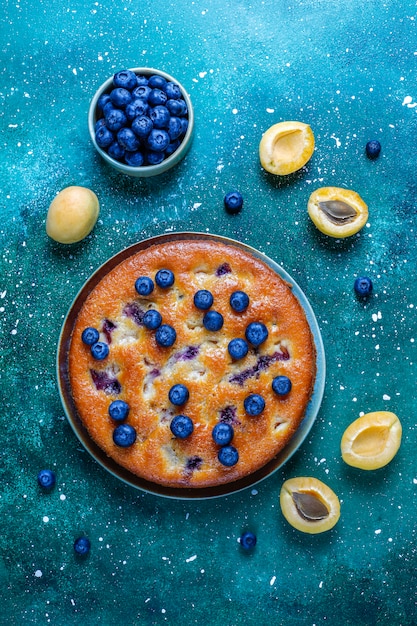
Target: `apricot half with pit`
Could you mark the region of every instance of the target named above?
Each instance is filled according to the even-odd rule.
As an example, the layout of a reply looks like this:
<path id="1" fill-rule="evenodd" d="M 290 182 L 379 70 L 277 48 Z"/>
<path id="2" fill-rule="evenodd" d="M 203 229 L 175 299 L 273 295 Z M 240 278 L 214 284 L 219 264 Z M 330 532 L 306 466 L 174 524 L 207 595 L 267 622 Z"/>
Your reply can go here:
<path id="1" fill-rule="evenodd" d="M 368 217 L 368 207 L 359 194 L 354 191 L 338 187 L 324 187 L 318 189 L 312 193 L 308 201 L 308 213 L 315 226 L 323 233 L 335 238 L 344 238 L 356 234 L 366 224 Z"/>
<path id="2" fill-rule="evenodd" d="M 264 169 L 270 173 L 283 176 L 291 174 L 302 168 L 310 159 L 314 151 L 314 135 L 310 126 L 304 123 L 296 121 L 287 121 L 275 124 L 268 129 L 263 135 L 259 147 L 259 155 L 261 164 Z"/>
<path id="3" fill-rule="evenodd" d="M 297 477 L 285 481 L 281 488 L 280 497 L 280 504 L 282 512 L 285 518 L 293 527 L 302 532 L 312 534 L 317 534 L 332 529 L 340 518 L 340 503 L 338 498 L 334 492 L 325 484 L 316 478 L 310 477 Z"/>
<path id="4" fill-rule="evenodd" d="M 343 460 L 349 465 L 364 470 L 373 470 L 381 468 L 388 464 L 394 457 L 398 451 L 401 444 L 402 428 L 400 421 L 394 413 L 386 411 L 377 411 L 363 415 L 350 424 L 343 434 L 341 442 L 341 451 Z"/>
<path id="5" fill-rule="evenodd" d="M 77 186 L 70 186 L 60 191 L 50 204 L 47 215 L 46 224 L 46 231 L 49 237 L 58 242 L 64 244 L 70 244 L 78 242 L 85 238 L 91 231 L 96 223 L 99 215 L 99 202 L 95 193 L 91 190 L 85 187 Z"/>

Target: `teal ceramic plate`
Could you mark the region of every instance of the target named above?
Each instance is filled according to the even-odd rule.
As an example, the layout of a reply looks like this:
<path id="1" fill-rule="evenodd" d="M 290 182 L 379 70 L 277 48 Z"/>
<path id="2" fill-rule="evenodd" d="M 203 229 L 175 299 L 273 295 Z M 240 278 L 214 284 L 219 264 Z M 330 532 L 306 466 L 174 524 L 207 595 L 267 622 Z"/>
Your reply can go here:
<path id="1" fill-rule="evenodd" d="M 131 486 L 153 494 L 171 498 L 188 500 L 206 499 L 229 495 L 253 486 L 271 475 L 286 463 L 298 449 L 306 438 L 314 423 L 320 407 L 323 395 L 325 382 L 325 353 L 319 328 L 313 311 L 306 297 L 298 285 L 285 270 L 264 254 L 245 244 L 220 236 L 202 233 L 182 232 L 161 235 L 137 243 L 123 250 L 104 263 L 87 281 L 77 295 L 68 312 L 61 331 L 57 357 L 57 373 L 59 389 L 65 413 L 74 432 L 85 448 L 98 463 L 113 475 Z M 132 474 L 118 465 L 103 452 L 92 440 L 79 417 L 71 393 L 68 372 L 68 351 L 75 322 L 82 306 L 88 295 L 105 275 L 117 265 L 133 255 L 153 245 L 181 239 L 202 239 L 221 242 L 243 249 L 266 263 L 278 274 L 292 285 L 293 292 L 303 307 L 311 328 L 317 352 L 317 374 L 313 393 L 301 425 L 287 446 L 273 459 L 253 474 L 237 481 L 228 484 L 205 488 L 169 488 L 145 480 Z"/>

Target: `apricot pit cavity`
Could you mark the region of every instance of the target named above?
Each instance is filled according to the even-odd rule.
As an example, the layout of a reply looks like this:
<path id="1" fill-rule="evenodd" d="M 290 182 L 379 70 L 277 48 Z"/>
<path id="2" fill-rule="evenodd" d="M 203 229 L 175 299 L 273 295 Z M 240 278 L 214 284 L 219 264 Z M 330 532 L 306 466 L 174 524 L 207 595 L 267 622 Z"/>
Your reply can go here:
<path id="1" fill-rule="evenodd" d="M 350 424 L 343 434 L 341 442 L 341 451 L 343 460 L 349 465 L 364 470 L 373 470 L 381 468 L 388 464 L 394 457 L 400 448 L 402 435 L 402 427 L 399 419 L 394 413 L 386 411 L 377 411 L 363 415 Z"/>

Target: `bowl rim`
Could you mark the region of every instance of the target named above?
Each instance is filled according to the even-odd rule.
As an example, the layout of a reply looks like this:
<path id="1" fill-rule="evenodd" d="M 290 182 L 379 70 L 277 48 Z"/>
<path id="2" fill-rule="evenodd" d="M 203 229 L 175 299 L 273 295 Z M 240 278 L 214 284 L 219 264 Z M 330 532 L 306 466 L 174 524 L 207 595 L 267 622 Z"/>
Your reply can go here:
<path id="1" fill-rule="evenodd" d="M 111 474 L 125 483 L 146 493 L 176 500 L 204 500 L 233 495 L 259 483 L 275 474 L 295 453 L 305 440 L 315 422 L 324 394 L 326 371 L 326 364 L 324 347 L 318 323 L 312 308 L 304 293 L 294 279 L 280 266 L 267 255 L 248 245 L 228 237 L 208 233 L 183 231 L 158 235 L 142 240 L 123 249 L 102 263 L 85 282 L 75 297 L 64 320 L 59 338 L 56 359 L 56 372 L 59 392 L 64 411 L 72 429 L 80 442 L 93 458 L 98 463 Z M 270 461 L 254 473 L 232 482 L 211 487 L 181 488 L 168 487 L 148 481 L 131 473 L 107 456 L 92 439 L 79 418 L 71 393 L 68 371 L 68 353 L 72 335 L 72 331 L 80 309 L 89 293 L 108 272 L 125 260 L 138 252 L 156 244 L 184 239 L 207 240 L 220 242 L 235 246 L 248 252 L 266 263 L 284 279 L 289 282 L 305 313 L 311 329 L 316 349 L 316 363 L 317 369 L 314 388 L 303 419 L 287 446 Z"/>
<path id="2" fill-rule="evenodd" d="M 103 159 L 114 168 L 120 172 L 132 175 L 138 175 L 141 171 L 144 178 L 167 171 L 182 159 L 188 151 L 190 147 L 194 129 L 194 109 L 189 95 L 185 88 L 176 78 L 164 71 L 150 67 L 136 67 L 128 69 L 138 75 L 142 74 L 149 76 L 156 74 L 164 77 L 167 81 L 176 83 L 180 88 L 188 109 L 188 128 L 179 147 L 172 154 L 159 164 L 134 167 L 118 161 L 110 156 L 97 143 L 95 137 L 95 125 L 97 121 L 97 103 L 100 96 L 104 93 L 109 90 L 113 83 L 114 74 L 104 81 L 96 91 L 90 103 L 88 114 L 88 127 L 91 140 L 96 150 Z"/>

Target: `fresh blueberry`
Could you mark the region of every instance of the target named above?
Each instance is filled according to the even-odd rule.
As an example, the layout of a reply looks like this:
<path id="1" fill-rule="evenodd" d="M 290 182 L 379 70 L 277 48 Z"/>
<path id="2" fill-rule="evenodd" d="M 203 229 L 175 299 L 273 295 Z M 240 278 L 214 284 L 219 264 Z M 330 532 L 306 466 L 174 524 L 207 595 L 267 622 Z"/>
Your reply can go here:
<path id="1" fill-rule="evenodd" d="M 203 310 L 208 310 L 212 305 L 214 300 L 213 296 L 210 291 L 203 289 L 196 292 L 194 296 L 194 304 L 198 309 Z"/>
<path id="2" fill-rule="evenodd" d="M 230 355 L 233 359 L 238 360 L 243 358 L 247 355 L 248 351 L 248 346 L 247 342 L 243 339 L 239 338 L 235 338 L 230 341 L 228 345 L 228 351 Z"/>
<path id="3" fill-rule="evenodd" d="M 163 152 L 157 152 L 150 150 L 149 149 L 146 153 L 146 158 L 148 165 L 156 165 L 164 161 L 165 157 L 165 153 Z"/>
<path id="4" fill-rule="evenodd" d="M 107 151 L 109 156 L 117 160 L 122 160 L 125 155 L 125 149 L 117 142 L 119 141 L 114 141 L 109 147 Z"/>
<path id="5" fill-rule="evenodd" d="M 251 322 L 247 327 L 245 333 L 246 338 L 252 345 L 256 347 L 260 345 L 265 342 L 268 336 L 268 331 L 266 327 L 263 323 L 259 322 Z"/>
<path id="6" fill-rule="evenodd" d="M 116 132 L 125 126 L 127 122 L 127 118 L 124 112 L 120 109 L 112 108 L 105 117 L 106 123 L 107 128 L 112 132 Z"/>
<path id="7" fill-rule="evenodd" d="M 174 328 L 166 324 L 162 324 L 156 331 L 155 336 L 156 342 L 162 347 L 171 347 L 175 343 L 176 339 L 176 332 Z"/>
<path id="8" fill-rule="evenodd" d="M 113 78 L 113 83 L 115 87 L 121 87 L 130 90 L 134 89 L 137 85 L 137 79 L 136 75 L 133 71 L 129 70 L 123 70 L 116 73 Z"/>
<path id="9" fill-rule="evenodd" d="M 111 418 L 116 421 L 121 421 L 125 420 L 128 416 L 130 408 L 126 402 L 122 400 L 115 400 L 109 405 L 108 412 Z"/>
<path id="10" fill-rule="evenodd" d="M 219 450 L 218 455 L 218 459 L 223 466 L 230 467 L 237 463 L 239 459 L 239 455 L 237 450 L 234 446 L 226 445 Z"/>
<path id="11" fill-rule="evenodd" d="M 166 106 L 172 116 L 182 116 L 186 115 L 187 111 L 187 109 L 185 101 L 181 99 L 180 100 L 168 99 L 166 103 Z"/>
<path id="12" fill-rule="evenodd" d="M 168 128 L 170 120 L 170 114 L 168 110 L 165 106 L 161 105 L 157 105 L 150 110 L 149 115 L 155 129 Z"/>
<path id="13" fill-rule="evenodd" d="M 255 546 L 257 542 L 257 539 L 255 534 L 249 531 L 247 531 L 242 534 L 240 538 L 240 543 L 243 549 L 246 550 L 252 550 Z"/>
<path id="14" fill-rule="evenodd" d="M 148 97 L 148 101 L 151 106 L 164 105 L 165 105 L 168 99 L 166 94 L 165 92 L 158 88 L 153 88 L 150 92 Z"/>
<path id="15" fill-rule="evenodd" d="M 171 403 L 177 406 L 181 406 L 187 402 L 189 398 L 189 392 L 186 386 L 182 384 L 176 384 L 172 386 L 169 392 L 169 399 Z"/>
<path id="16" fill-rule="evenodd" d="M 132 91 L 132 95 L 134 98 L 138 98 L 143 100 L 146 102 L 148 101 L 149 95 L 151 92 L 151 88 L 147 85 L 144 84 L 137 87 Z"/>
<path id="17" fill-rule="evenodd" d="M 165 150 L 164 154 L 167 157 L 174 153 L 178 148 L 181 145 L 181 141 L 178 139 L 169 144 Z"/>
<path id="18" fill-rule="evenodd" d="M 130 152 L 134 152 L 138 150 L 140 146 L 140 142 L 134 133 L 130 128 L 125 127 L 118 131 L 117 135 L 117 139 L 120 145 Z"/>
<path id="19" fill-rule="evenodd" d="M 139 86 L 144 85 L 148 85 L 148 79 L 146 76 L 142 75 L 138 75 L 136 76 L 137 80 L 137 85 Z"/>
<path id="20" fill-rule="evenodd" d="M 144 115 L 143 116 L 137 117 L 133 120 L 131 127 L 132 131 L 141 139 L 146 139 L 153 128 L 153 124 L 150 118 Z"/>
<path id="21" fill-rule="evenodd" d="M 233 191 L 226 194 L 224 198 L 224 204 L 225 208 L 228 212 L 233 214 L 237 213 L 242 209 L 243 205 L 243 198 L 241 194 L 237 191 Z"/>
<path id="22" fill-rule="evenodd" d="M 366 148 L 365 148 L 367 156 L 371 159 L 375 159 L 379 156 L 381 149 L 381 145 L 379 141 L 377 140 L 371 140 L 366 144 Z"/>
<path id="23" fill-rule="evenodd" d="M 117 87 L 110 92 L 110 99 L 112 103 L 115 107 L 121 108 L 125 108 L 132 100 L 132 94 L 127 90 L 121 87 Z"/>
<path id="24" fill-rule="evenodd" d="M 167 128 L 167 131 L 170 137 L 171 142 L 177 139 L 181 136 L 182 132 L 182 126 L 181 119 L 178 117 L 172 116 L 169 120 Z"/>
<path id="25" fill-rule="evenodd" d="M 151 75 L 148 80 L 148 82 L 149 86 L 153 89 L 163 89 L 167 83 L 167 79 L 160 75 Z"/>
<path id="26" fill-rule="evenodd" d="M 194 429 L 192 420 L 188 416 L 182 415 L 176 415 L 172 420 L 170 426 L 171 431 L 174 436 L 181 439 L 184 439 L 191 435 Z"/>
<path id="27" fill-rule="evenodd" d="M 110 97 L 108 93 L 104 93 L 98 98 L 97 103 L 97 108 L 99 111 L 103 111 L 104 106 L 109 102 L 110 102 Z"/>
<path id="28" fill-rule="evenodd" d="M 135 288 L 138 294 L 142 296 L 147 296 L 151 294 L 154 289 L 154 284 L 151 278 L 144 276 L 140 276 L 135 282 Z"/>
<path id="29" fill-rule="evenodd" d="M 51 470 L 47 469 L 44 469 L 38 472 L 37 481 L 40 487 L 46 490 L 51 489 L 55 485 L 56 479 L 55 473 Z"/>
<path id="30" fill-rule="evenodd" d="M 113 133 L 103 124 L 95 133 L 95 137 L 97 144 L 100 148 L 105 148 L 109 146 L 113 143 L 114 139 Z"/>
<path id="31" fill-rule="evenodd" d="M 153 128 L 149 134 L 147 138 L 146 144 L 149 149 L 158 152 L 162 152 L 166 149 L 170 142 L 170 139 L 168 134 L 165 130 L 161 129 L 155 129 Z"/>
<path id="32" fill-rule="evenodd" d="M 91 346 L 91 354 L 95 360 L 103 360 L 108 356 L 109 352 L 109 347 L 106 343 L 98 341 L 99 342 L 97 342 Z"/>
<path id="33" fill-rule="evenodd" d="M 81 338 L 84 344 L 91 346 L 99 341 L 99 332 L 96 328 L 90 327 L 88 327 L 84 329 L 82 333 Z"/>
<path id="34" fill-rule="evenodd" d="M 213 332 L 220 330 L 222 328 L 224 321 L 223 316 L 219 312 L 212 310 L 206 312 L 203 318 L 203 324 L 206 329 Z"/>
<path id="35" fill-rule="evenodd" d="M 272 388 L 275 393 L 280 396 L 287 395 L 291 391 L 292 385 L 291 381 L 286 375 L 281 375 L 274 378 L 272 382 Z"/>
<path id="36" fill-rule="evenodd" d="M 231 294 L 229 302 L 233 310 L 237 312 L 243 312 L 248 307 L 249 303 L 249 296 L 245 292 L 241 291 L 236 291 Z"/>
<path id="37" fill-rule="evenodd" d="M 187 131 L 189 122 L 187 121 L 189 120 L 184 117 L 182 117 L 181 120 L 181 125 L 182 129 L 181 131 L 181 135 L 185 135 Z"/>
<path id="38" fill-rule="evenodd" d="M 155 281 L 158 286 L 162 288 L 167 288 L 171 287 L 174 283 L 175 277 L 172 271 L 168 269 L 160 269 L 155 276 Z"/>
<path id="39" fill-rule="evenodd" d="M 151 330 L 155 330 L 161 325 L 162 321 L 162 317 L 159 311 L 155 309 L 149 309 L 145 314 L 143 318 L 143 323 L 145 327 Z"/>
<path id="40" fill-rule="evenodd" d="M 256 416 L 262 413 L 265 407 L 265 402 L 263 398 L 258 394 L 251 394 L 245 398 L 244 402 L 244 406 L 246 413 L 252 416 Z"/>
<path id="41" fill-rule="evenodd" d="M 172 99 L 177 100 L 181 98 L 182 94 L 180 87 L 175 83 L 168 81 L 170 82 L 166 82 L 165 86 L 161 88 L 163 88 L 169 99 Z"/>
<path id="42" fill-rule="evenodd" d="M 86 555 L 90 551 L 91 545 L 90 541 L 87 537 L 83 536 L 81 536 L 76 539 L 73 545 L 74 549 L 75 552 L 79 555 Z"/>
<path id="43" fill-rule="evenodd" d="M 372 280 L 368 277 L 358 277 L 354 283 L 354 289 L 357 295 L 361 297 L 365 297 L 371 294 L 373 289 L 373 285 Z"/>
<path id="44" fill-rule="evenodd" d="M 133 121 L 137 117 L 143 116 L 147 115 L 149 108 L 148 104 L 144 100 L 136 98 L 126 106 L 125 112 L 126 116 L 129 121 Z"/>
<path id="45" fill-rule="evenodd" d="M 212 431 L 212 437 L 215 443 L 222 446 L 229 444 L 233 438 L 234 434 L 233 427 L 229 424 L 222 422 L 218 422 L 214 427 Z"/>
<path id="46" fill-rule="evenodd" d="M 107 125 L 106 124 L 106 122 L 105 118 L 101 118 L 96 121 L 94 129 L 96 133 L 100 127 Z"/>
<path id="47" fill-rule="evenodd" d="M 126 151 L 124 157 L 127 164 L 132 167 L 141 167 L 144 163 L 144 156 L 142 152 L 140 151 L 136 151 L 132 152 Z"/>
<path id="48" fill-rule="evenodd" d="M 123 448 L 132 446 L 135 443 L 137 436 L 136 430 L 132 426 L 128 424 L 121 424 L 115 428 L 113 432 L 113 440 L 116 445 Z"/>

